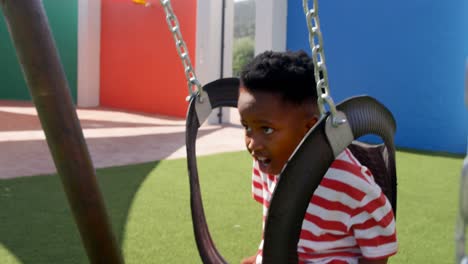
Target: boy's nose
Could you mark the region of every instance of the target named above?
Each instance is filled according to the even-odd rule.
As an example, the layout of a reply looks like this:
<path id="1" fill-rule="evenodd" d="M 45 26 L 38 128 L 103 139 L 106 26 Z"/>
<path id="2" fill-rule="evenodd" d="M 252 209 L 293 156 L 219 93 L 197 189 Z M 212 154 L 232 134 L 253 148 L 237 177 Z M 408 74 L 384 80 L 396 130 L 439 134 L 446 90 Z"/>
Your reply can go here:
<path id="1" fill-rule="evenodd" d="M 263 145 L 259 139 L 251 137 L 247 139 L 247 147 L 251 153 L 254 152 L 261 150 L 263 147 Z"/>

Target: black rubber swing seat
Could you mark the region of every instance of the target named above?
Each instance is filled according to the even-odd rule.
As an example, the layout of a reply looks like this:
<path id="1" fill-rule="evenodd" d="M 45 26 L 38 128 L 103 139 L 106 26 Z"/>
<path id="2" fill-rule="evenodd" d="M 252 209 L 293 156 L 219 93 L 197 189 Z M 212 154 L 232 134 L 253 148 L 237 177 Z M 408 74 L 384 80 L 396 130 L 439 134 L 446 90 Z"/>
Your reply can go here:
<path id="1" fill-rule="evenodd" d="M 328 139 L 326 130 L 328 115 L 319 120 L 288 162 L 276 187 L 271 200 L 264 232 L 263 264 L 298 263 L 297 247 L 303 219 L 311 197 L 318 186 L 323 176 L 335 158 L 336 146 Z M 359 96 L 348 99 L 337 105 L 337 110 L 344 113 L 352 133 L 352 140 L 346 143 L 344 147 L 348 147 L 360 162 L 369 168 L 377 182 L 392 205 L 392 209 L 396 214 L 396 184 L 395 151 L 393 138 L 396 128 L 396 123 L 390 111 L 372 97 L 366 96 Z M 217 250 L 211 238 L 204 213 L 199 183 L 195 149 L 197 133 L 200 126 L 196 111 L 196 96 L 190 102 L 187 118 L 186 129 L 186 141 L 191 197 L 192 218 L 196 242 L 203 263 L 227 263 Z M 204 86 L 204 90 L 208 95 L 209 101 L 212 109 L 219 107 L 237 107 L 239 79 L 235 78 L 227 78 L 214 81 Z M 372 134 L 380 136 L 384 143 L 376 146 L 353 140 L 367 134 Z"/>

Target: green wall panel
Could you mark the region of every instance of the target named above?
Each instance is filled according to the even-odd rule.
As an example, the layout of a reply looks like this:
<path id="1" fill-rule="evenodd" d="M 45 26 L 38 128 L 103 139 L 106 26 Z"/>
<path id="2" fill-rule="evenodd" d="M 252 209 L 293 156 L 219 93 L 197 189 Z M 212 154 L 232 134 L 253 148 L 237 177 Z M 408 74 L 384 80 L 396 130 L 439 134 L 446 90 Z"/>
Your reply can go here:
<path id="1" fill-rule="evenodd" d="M 43 1 L 49 21 L 66 75 L 68 80 L 71 92 L 74 102 L 76 102 L 77 90 L 77 48 L 78 0 L 56 1 L 58 0 L 45 0 Z M 16 55 L 12 41 L 11 41 L 3 15 L 1 15 L 0 24 L 0 99 L 17 100 L 30 100 L 30 95 L 21 71 Z"/>

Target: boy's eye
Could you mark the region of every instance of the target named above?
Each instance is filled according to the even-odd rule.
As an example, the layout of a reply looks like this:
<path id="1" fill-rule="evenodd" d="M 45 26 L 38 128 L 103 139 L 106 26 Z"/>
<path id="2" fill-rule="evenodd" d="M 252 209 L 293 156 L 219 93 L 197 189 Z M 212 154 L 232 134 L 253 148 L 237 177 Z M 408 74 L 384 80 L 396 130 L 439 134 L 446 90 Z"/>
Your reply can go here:
<path id="1" fill-rule="evenodd" d="M 268 135 L 273 133 L 274 132 L 273 128 L 267 127 L 263 127 L 263 132 Z"/>
<path id="2" fill-rule="evenodd" d="M 246 125 L 243 125 L 246 132 L 251 132 L 252 129 L 250 129 L 252 128 Z"/>

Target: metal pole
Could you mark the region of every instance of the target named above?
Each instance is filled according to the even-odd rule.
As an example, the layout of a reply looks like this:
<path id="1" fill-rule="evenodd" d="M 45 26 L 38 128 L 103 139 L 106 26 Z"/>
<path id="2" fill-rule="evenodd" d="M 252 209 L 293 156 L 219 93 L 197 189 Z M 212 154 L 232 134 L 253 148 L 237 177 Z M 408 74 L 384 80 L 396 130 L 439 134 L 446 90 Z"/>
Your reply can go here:
<path id="1" fill-rule="evenodd" d="M 225 22 L 226 4 L 226 0 L 222 0 L 222 4 L 221 23 L 221 42 L 220 61 L 220 78 L 221 80 L 224 76 L 224 51 L 225 31 Z M 219 107 L 217 117 L 218 115 L 218 123 L 222 125 L 223 119 L 223 107 Z"/>
<path id="2" fill-rule="evenodd" d="M 455 246 L 456 254 L 456 263 L 468 263 L 468 259 L 465 252 L 466 229 L 468 222 L 468 193 L 465 191 L 468 190 L 468 156 L 466 156 L 464 160 L 463 169 L 461 175 L 460 181 L 459 206 L 459 212 L 456 224 L 455 233 L 455 240 L 456 248 Z"/>
<path id="3" fill-rule="evenodd" d="M 79 121 L 70 96 L 68 83 L 55 46 L 42 2 L 38 0 L 0 0 L 0 6 L 6 19 L 10 34 L 15 46 L 18 57 L 46 136 L 48 144 L 58 172 L 60 176 L 73 213 L 80 232 L 81 238 L 91 263 L 111 263 L 119 264 L 124 262 L 112 231 L 96 179 L 94 168 L 86 145 Z"/>
<path id="4" fill-rule="evenodd" d="M 456 224 L 455 232 L 455 236 L 456 264 L 468 264 L 468 256 L 466 256 L 465 248 L 466 240 L 466 228 L 468 224 L 468 192 L 465 190 L 468 190 L 468 147 L 464 161 L 461 175 L 460 179 L 459 200 L 459 212 Z M 468 60 L 466 60 L 465 69 L 465 103 L 468 107 Z"/>

